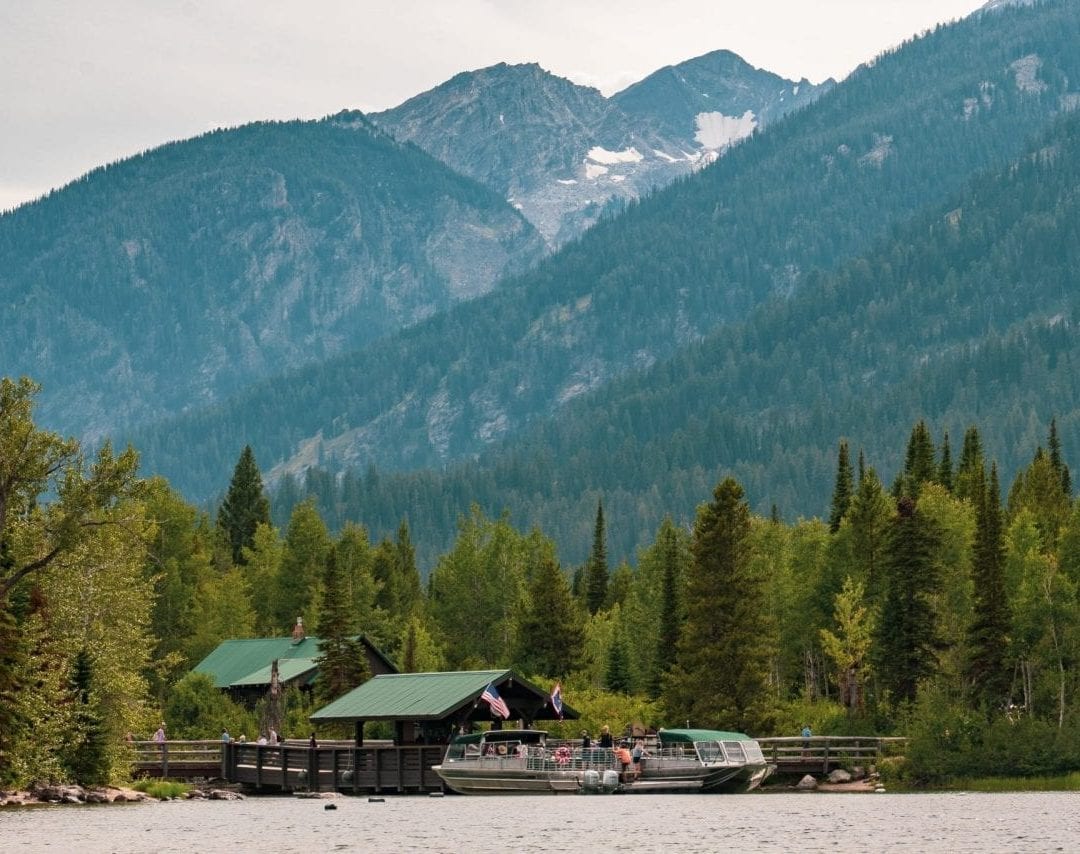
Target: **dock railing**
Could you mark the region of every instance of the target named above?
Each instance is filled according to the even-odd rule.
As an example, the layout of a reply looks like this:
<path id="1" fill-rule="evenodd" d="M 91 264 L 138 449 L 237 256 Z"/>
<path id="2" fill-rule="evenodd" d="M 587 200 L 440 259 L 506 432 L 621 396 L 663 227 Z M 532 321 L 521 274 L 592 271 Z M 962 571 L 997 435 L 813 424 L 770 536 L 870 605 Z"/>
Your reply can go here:
<path id="1" fill-rule="evenodd" d="M 847 768 L 877 763 L 883 756 L 902 755 L 908 739 L 901 737 L 820 736 L 756 738 L 767 761 L 775 765 L 779 773 L 827 773 L 836 768 Z"/>
<path id="2" fill-rule="evenodd" d="M 218 740 L 168 740 L 162 743 L 151 741 L 137 741 L 131 742 L 134 755 L 133 770 L 138 776 L 145 776 L 181 778 L 222 776 L 222 742 Z"/>

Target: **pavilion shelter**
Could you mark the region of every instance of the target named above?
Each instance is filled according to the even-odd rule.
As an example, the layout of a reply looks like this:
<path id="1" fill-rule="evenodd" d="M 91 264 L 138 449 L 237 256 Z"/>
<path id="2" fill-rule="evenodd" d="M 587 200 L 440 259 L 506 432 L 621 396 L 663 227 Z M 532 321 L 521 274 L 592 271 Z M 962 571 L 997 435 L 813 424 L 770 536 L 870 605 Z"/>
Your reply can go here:
<path id="1" fill-rule="evenodd" d="M 534 722 L 559 719 L 548 693 L 510 670 L 473 671 L 412 673 L 378 675 L 314 713 L 309 719 L 314 723 L 354 723 L 357 745 L 363 745 L 363 725 L 368 721 L 386 721 L 395 724 L 395 744 L 444 744 L 454 734 L 470 731 L 479 724 L 489 724 L 494 728 L 501 728 L 505 722 L 515 721 L 530 729 Z M 510 717 L 504 720 L 482 696 L 490 684 L 509 709 Z M 579 713 L 564 703 L 561 718 L 578 719 Z"/>

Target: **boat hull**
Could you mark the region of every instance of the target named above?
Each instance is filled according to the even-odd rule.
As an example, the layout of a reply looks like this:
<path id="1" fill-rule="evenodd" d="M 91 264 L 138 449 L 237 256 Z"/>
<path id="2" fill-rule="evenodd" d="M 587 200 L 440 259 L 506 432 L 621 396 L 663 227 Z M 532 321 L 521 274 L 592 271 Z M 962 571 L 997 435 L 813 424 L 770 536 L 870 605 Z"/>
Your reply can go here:
<path id="1" fill-rule="evenodd" d="M 579 771 L 534 771 L 523 768 L 503 767 L 480 768 L 476 762 L 462 763 L 469 767 L 455 767 L 451 765 L 433 766 L 432 770 L 436 772 L 450 790 L 460 794 L 572 794 L 582 790 L 583 773 Z"/>
<path id="2" fill-rule="evenodd" d="M 716 793 L 744 791 L 756 788 L 771 770 L 771 766 L 751 764 L 732 766 L 706 766 L 687 762 L 683 768 L 674 763 L 655 762 L 650 765 L 649 760 L 645 760 L 639 776 L 630 778 L 620 786 L 619 791 L 630 793 L 678 793 L 685 792 Z"/>

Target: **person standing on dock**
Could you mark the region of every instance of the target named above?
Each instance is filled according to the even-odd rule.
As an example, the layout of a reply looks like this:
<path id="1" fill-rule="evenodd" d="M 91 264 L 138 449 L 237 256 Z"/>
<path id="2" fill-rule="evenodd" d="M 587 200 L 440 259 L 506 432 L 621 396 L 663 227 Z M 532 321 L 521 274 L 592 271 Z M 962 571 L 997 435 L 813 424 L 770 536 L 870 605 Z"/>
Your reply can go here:
<path id="1" fill-rule="evenodd" d="M 310 736 L 309 745 L 310 749 L 316 749 L 318 745 L 317 746 L 317 741 L 315 732 L 313 731 Z"/>
<path id="2" fill-rule="evenodd" d="M 812 736 L 812 732 L 811 728 L 808 724 L 803 727 L 801 734 L 803 739 L 803 746 L 804 756 L 808 756 L 810 747 L 810 739 Z"/>
<path id="3" fill-rule="evenodd" d="M 163 720 L 159 726 L 153 737 L 153 741 L 158 745 L 163 748 L 166 739 L 165 728 L 165 723 Z"/>

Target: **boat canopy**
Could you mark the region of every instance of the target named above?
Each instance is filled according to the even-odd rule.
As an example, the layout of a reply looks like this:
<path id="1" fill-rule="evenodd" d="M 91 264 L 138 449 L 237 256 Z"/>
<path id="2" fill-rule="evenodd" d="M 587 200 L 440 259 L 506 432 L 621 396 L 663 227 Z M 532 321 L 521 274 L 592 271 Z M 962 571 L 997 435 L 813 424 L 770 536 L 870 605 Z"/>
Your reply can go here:
<path id="1" fill-rule="evenodd" d="M 539 730 L 502 729 L 463 734 L 455 737 L 453 743 L 462 745 L 486 743 L 509 742 L 515 742 L 529 744 L 537 744 L 542 743 L 546 740 L 547 732 Z"/>
<path id="2" fill-rule="evenodd" d="M 661 744 L 691 744 L 699 742 L 724 741 L 753 741 L 751 737 L 743 733 L 702 729 L 662 729 L 657 734 Z"/>

